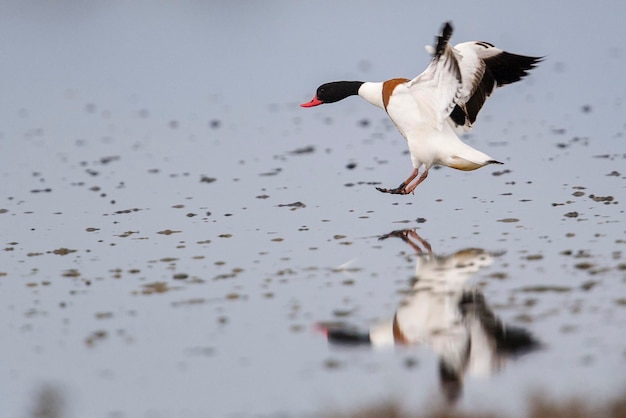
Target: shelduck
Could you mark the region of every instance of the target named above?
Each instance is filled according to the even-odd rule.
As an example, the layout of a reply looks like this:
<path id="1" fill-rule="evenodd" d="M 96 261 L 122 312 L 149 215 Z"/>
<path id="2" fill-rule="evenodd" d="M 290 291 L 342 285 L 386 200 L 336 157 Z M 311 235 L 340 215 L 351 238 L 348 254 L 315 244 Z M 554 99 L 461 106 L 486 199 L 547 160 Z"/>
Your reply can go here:
<path id="1" fill-rule="evenodd" d="M 396 188 L 377 188 L 381 193 L 406 194 L 413 193 L 416 187 L 426 179 L 430 168 L 435 165 L 442 165 L 460 170 L 474 170 L 489 164 L 503 164 L 488 155 L 464 143 L 458 135 L 471 129 L 481 108 L 496 88 L 519 81 L 540 62 L 543 58 L 513 54 L 502 50 L 489 43 L 481 41 L 463 42 L 452 47 L 449 43 L 453 30 L 451 23 L 446 21 L 433 47 L 427 45 L 426 50 L 432 54 L 432 59 L 426 70 L 413 79 L 395 78 L 383 82 L 337 81 L 321 85 L 312 100 L 300 105 L 306 108 L 328 103 L 334 103 L 356 94 L 370 103 L 386 111 L 398 130 L 407 141 L 413 167 L 411 175 Z"/>

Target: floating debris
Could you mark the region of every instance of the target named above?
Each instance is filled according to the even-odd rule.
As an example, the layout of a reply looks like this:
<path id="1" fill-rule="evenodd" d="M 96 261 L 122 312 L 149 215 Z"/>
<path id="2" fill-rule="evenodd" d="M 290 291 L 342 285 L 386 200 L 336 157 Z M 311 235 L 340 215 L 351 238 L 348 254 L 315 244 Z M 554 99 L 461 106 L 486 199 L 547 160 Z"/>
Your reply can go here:
<path id="1" fill-rule="evenodd" d="M 186 300 L 171 303 L 172 306 L 175 307 L 190 305 L 197 305 L 204 304 L 208 301 L 207 300 L 203 298 L 194 298 Z"/>
<path id="2" fill-rule="evenodd" d="M 573 289 L 571 287 L 561 286 L 538 285 L 536 286 L 532 286 L 524 287 L 517 290 L 523 292 L 556 292 L 558 293 L 569 292 Z"/>
<path id="3" fill-rule="evenodd" d="M 292 151 L 288 152 L 288 154 L 293 155 L 299 155 L 306 154 L 310 154 L 315 152 L 315 147 L 313 146 L 305 146 L 307 147 L 298 148 Z"/>
<path id="4" fill-rule="evenodd" d="M 108 333 L 106 331 L 102 330 L 97 330 L 99 331 L 95 331 L 89 336 L 85 339 L 85 343 L 88 347 L 92 347 L 96 344 L 95 343 L 103 340 L 107 337 Z"/>
<path id="5" fill-rule="evenodd" d="M 183 231 L 178 231 L 167 229 L 166 230 L 158 231 L 157 234 L 169 235 L 182 232 Z"/>
<path id="6" fill-rule="evenodd" d="M 141 211 L 141 209 L 135 208 L 131 209 L 119 210 L 113 213 L 113 215 L 125 214 L 129 214 L 135 212 Z"/>
<path id="7" fill-rule="evenodd" d="M 503 280 L 508 278 L 508 274 L 504 272 L 493 272 L 495 273 L 491 273 L 488 277 L 498 280 Z"/>
<path id="8" fill-rule="evenodd" d="M 99 159 L 100 164 L 105 165 L 110 163 L 116 161 L 120 160 L 120 156 L 109 156 L 107 157 L 103 157 Z"/>
<path id="9" fill-rule="evenodd" d="M 205 175 L 202 175 L 200 181 L 202 183 L 212 183 L 216 181 L 218 179 L 211 177 L 209 177 Z"/>
<path id="10" fill-rule="evenodd" d="M 272 170 L 267 172 L 261 173 L 258 175 L 263 176 L 273 176 L 279 174 L 282 170 L 282 168 L 276 168 Z"/>
<path id="11" fill-rule="evenodd" d="M 596 202 L 604 202 L 608 203 L 613 201 L 615 197 L 611 196 L 596 196 L 592 194 L 588 196 Z"/>
<path id="12" fill-rule="evenodd" d="M 77 252 L 77 250 L 70 249 L 66 248 L 61 248 L 51 251 L 52 254 L 60 255 L 62 256 L 67 255 L 71 253 Z"/>
<path id="13" fill-rule="evenodd" d="M 293 208 L 290 210 L 295 210 L 301 208 L 305 208 L 306 206 L 306 205 L 299 201 L 291 203 L 287 204 L 280 204 L 276 206 L 279 207 L 288 207 Z"/>
<path id="14" fill-rule="evenodd" d="M 323 366 L 325 369 L 332 370 L 338 369 L 341 367 L 341 363 L 339 360 L 333 359 L 328 359 L 324 361 Z"/>
<path id="15" fill-rule="evenodd" d="M 352 315 L 354 312 L 354 310 L 334 310 L 332 314 L 336 317 L 346 317 Z"/>
<path id="16" fill-rule="evenodd" d="M 171 290 L 178 289 L 175 287 L 169 287 L 166 282 L 155 282 L 143 285 L 142 284 L 142 289 L 139 293 L 143 295 L 148 295 L 164 293 Z M 133 292 L 133 294 L 137 294 L 137 292 Z"/>
<path id="17" fill-rule="evenodd" d="M 584 283 L 580 286 L 582 290 L 588 291 L 590 290 L 598 284 L 600 282 L 591 280 Z"/>
<path id="18" fill-rule="evenodd" d="M 534 261 L 543 259 L 543 255 L 539 254 L 534 254 L 536 255 L 529 255 L 524 258 L 529 261 Z"/>
<path id="19" fill-rule="evenodd" d="M 582 270 L 586 270 L 590 269 L 595 266 L 595 264 L 587 262 L 582 262 L 574 265 L 575 268 Z"/>
<path id="20" fill-rule="evenodd" d="M 131 236 L 131 235 L 139 233 L 139 231 L 127 231 L 119 235 L 113 235 L 118 237 L 125 238 Z"/>

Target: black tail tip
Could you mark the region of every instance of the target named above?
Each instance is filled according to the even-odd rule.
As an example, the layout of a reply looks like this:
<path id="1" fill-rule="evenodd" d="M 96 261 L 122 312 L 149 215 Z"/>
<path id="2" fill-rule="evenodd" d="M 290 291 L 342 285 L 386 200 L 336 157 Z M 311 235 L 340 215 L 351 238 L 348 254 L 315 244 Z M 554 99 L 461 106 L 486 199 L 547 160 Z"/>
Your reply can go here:
<path id="1" fill-rule="evenodd" d="M 447 21 L 446 23 L 445 21 L 442 31 L 442 37 L 447 38 L 448 38 L 452 35 L 453 29 L 453 27 L 451 21 Z"/>
<path id="2" fill-rule="evenodd" d="M 497 164 L 502 165 L 505 163 L 495 160 L 489 160 L 488 162 L 487 160 L 487 164 Z"/>

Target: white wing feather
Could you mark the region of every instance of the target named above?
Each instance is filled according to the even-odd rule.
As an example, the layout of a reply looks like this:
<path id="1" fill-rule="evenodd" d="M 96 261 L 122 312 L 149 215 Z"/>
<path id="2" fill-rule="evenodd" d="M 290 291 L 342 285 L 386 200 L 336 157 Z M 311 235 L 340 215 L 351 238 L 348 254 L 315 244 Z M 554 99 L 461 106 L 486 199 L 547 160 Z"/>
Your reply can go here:
<path id="1" fill-rule="evenodd" d="M 440 129 L 443 123 L 449 116 L 459 98 L 462 93 L 462 77 L 459 66 L 457 53 L 450 45 L 446 44 L 443 52 L 440 56 L 433 59 L 425 71 L 407 83 L 407 87 L 411 93 L 421 106 L 430 108 L 435 117 L 436 126 Z M 430 50 L 435 50 L 431 46 Z"/>

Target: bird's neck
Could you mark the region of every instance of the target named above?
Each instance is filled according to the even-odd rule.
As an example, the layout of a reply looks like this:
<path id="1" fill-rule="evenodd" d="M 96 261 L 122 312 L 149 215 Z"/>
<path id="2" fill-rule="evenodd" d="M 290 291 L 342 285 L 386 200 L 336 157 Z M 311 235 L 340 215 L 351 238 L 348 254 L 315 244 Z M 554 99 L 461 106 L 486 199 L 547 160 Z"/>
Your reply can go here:
<path id="1" fill-rule="evenodd" d="M 384 110 L 383 97 L 382 93 L 383 87 L 383 82 L 364 82 L 358 89 L 358 95 L 364 99 L 368 102 Z"/>

